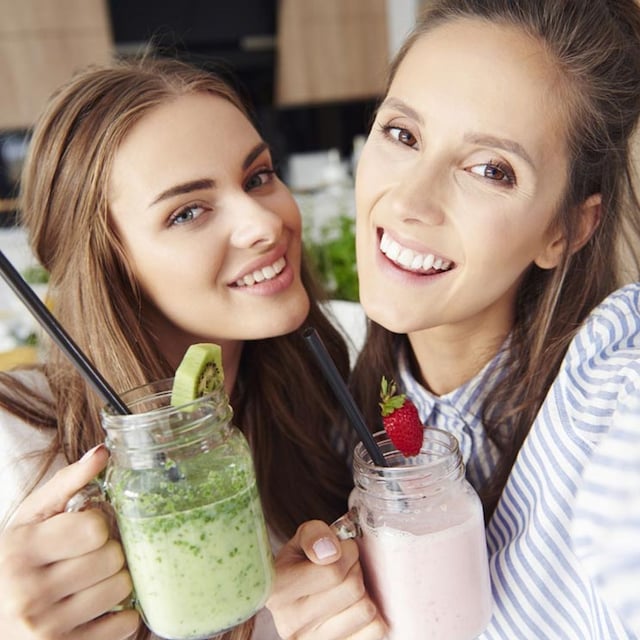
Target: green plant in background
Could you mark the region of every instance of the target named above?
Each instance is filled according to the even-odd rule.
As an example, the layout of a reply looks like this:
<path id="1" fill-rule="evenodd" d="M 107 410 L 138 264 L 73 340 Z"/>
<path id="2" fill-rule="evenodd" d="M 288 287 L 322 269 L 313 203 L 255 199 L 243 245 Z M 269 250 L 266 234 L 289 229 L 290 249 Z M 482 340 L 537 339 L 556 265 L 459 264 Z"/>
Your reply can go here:
<path id="1" fill-rule="evenodd" d="M 28 267 L 24 270 L 22 274 L 25 280 L 30 284 L 47 284 L 49 280 L 49 275 L 45 268 L 39 265 L 33 265 Z"/>
<path id="2" fill-rule="evenodd" d="M 352 217 L 345 215 L 340 215 L 333 218 L 320 228 L 319 232 L 315 233 L 315 238 L 310 237 L 308 230 L 305 234 L 305 247 L 312 266 L 316 271 L 330 296 L 335 299 L 354 301 L 358 301 L 358 284 L 356 268 L 355 243 L 355 221 Z"/>
<path id="3" fill-rule="evenodd" d="M 28 267 L 23 270 L 22 275 L 26 282 L 33 286 L 41 285 L 43 286 L 48 284 L 49 280 L 49 273 L 43 266 L 36 264 Z M 19 342 L 24 345 L 36 347 L 39 342 L 38 332 L 34 331 L 25 332 L 23 328 L 19 333 Z"/>

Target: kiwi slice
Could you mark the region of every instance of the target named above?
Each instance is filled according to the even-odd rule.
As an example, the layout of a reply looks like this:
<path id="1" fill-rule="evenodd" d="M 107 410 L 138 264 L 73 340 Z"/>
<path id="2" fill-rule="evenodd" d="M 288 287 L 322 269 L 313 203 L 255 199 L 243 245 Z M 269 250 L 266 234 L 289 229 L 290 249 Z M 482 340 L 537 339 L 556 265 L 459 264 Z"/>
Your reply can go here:
<path id="1" fill-rule="evenodd" d="M 212 343 L 198 343 L 190 346 L 186 352 L 175 374 L 170 403 L 174 406 L 180 406 L 188 403 L 223 386 L 224 378 L 220 346 Z"/>

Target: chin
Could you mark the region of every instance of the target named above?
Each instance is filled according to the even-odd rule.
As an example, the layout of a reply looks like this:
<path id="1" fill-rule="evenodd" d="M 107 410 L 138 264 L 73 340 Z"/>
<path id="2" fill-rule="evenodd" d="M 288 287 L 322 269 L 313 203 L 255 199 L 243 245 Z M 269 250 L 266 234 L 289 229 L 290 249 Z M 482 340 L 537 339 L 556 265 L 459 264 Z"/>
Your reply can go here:
<path id="1" fill-rule="evenodd" d="M 278 308 L 268 319 L 264 319 L 265 335 L 261 336 L 263 338 L 278 337 L 295 331 L 300 328 L 308 317 L 310 306 L 309 300 L 305 292 L 304 299 L 291 300 L 291 304 L 283 303 Z"/>
<path id="2" fill-rule="evenodd" d="M 391 332 L 402 334 L 408 333 L 415 330 L 415 320 L 411 311 L 407 312 L 398 306 L 394 306 L 392 301 L 386 300 L 379 301 L 369 300 L 361 294 L 361 303 L 368 318 Z"/>
<path id="3" fill-rule="evenodd" d="M 367 314 L 370 319 L 374 322 L 391 332 L 399 334 L 408 334 L 416 330 L 413 324 L 409 324 L 403 319 L 394 317 L 390 318 L 385 315 L 376 317 L 370 314 Z"/>

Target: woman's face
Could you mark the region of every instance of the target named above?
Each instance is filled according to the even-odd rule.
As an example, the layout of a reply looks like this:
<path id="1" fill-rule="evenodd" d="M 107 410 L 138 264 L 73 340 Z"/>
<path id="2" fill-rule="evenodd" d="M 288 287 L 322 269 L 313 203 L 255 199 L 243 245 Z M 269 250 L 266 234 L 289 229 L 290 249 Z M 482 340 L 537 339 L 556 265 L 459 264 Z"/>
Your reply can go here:
<path id="1" fill-rule="evenodd" d="M 178 363 L 187 346 L 197 340 L 221 343 L 277 336 L 297 329 L 308 313 L 309 301 L 300 277 L 301 249 L 301 223 L 299 210 L 291 194 L 274 173 L 269 149 L 244 115 L 225 99 L 205 93 L 180 97 L 150 112 L 133 127 L 116 154 L 109 185 L 110 212 L 135 274 L 150 305 L 149 320 L 158 340 L 171 362 Z"/>
<path id="2" fill-rule="evenodd" d="M 564 126 L 554 89 L 553 68 L 538 44 L 514 29 L 467 20 L 460 20 L 438 27 L 421 37 L 403 60 L 377 116 L 359 163 L 356 183 L 357 215 L 357 253 L 361 300 L 370 318 L 393 331 L 405 334 L 440 326 L 453 330 L 453 337 L 480 331 L 506 333 L 512 327 L 516 288 L 532 262 L 545 269 L 557 264 L 563 244 L 551 223 L 566 186 L 568 165 Z"/>

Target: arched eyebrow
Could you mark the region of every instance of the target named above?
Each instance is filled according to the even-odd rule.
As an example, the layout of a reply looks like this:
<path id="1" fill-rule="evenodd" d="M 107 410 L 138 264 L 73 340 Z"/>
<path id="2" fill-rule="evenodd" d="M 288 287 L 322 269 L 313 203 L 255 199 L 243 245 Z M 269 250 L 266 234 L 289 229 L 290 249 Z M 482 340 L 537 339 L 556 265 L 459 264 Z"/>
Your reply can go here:
<path id="1" fill-rule="evenodd" d="M 511 139 L 499 137 L 487 134 L 477 133 L 466 133 L 463 141 L 470 143 L 485 146 L 498 148 L 515 154 L 519 156 L 533 168 L 535 169 L 534 163 L 527 151 L 520 143 Z"/>
<path id="2" fill-rule="evenodd" d="M 420 125 L 424 124 L 423 120 L 420 114 L 414 109 L 401 100 L 393 97 L 387 97 L 378 108 L 378 111 L 384 108 L 396 109 L 417 122 Z"/>
<path id="3" fill-rule="evenodd" d="M 266 150 L 269 150 L 269 145 L 265 141 L 261 141 L 248 153 L 244 161 L 242 166 L 243 170 L 248 169 L 253 162 Z"/>
<path id="4" fill-rule="evenodd" d="M 477 132 L 469 132 L 464 135 L 463 140 L 468 143 L 476 144 L 484 146 L 495 147 L 515 154 L 519 156 L 533 168 L 535 169 L 535 165 L 530 155 L 522 145 L 514 140 Z M 387 97 L 380 106 L 379 110 L 385 108 L 396 109 L 422 126 L 424 122 L 421 114 L 401 100 L 393 97 Z"/>
<path id="5" fill-rule="evenodd" d="M 153 200 L 149 206 L 151 207 L 164 200 L 180 195 L 186 194 L 195 191 L 215 188 L 215 181 L 211 179 L 198 179 L 176 185 L 175 185 L 162 192 Z"/>
<path id="6" fill-rule="evenodd" d="M 148 207 L 151 207 L 166 199 L 200 190 L 213 189 L 216 185 L 215 180 L 207 178 L 202 178 L 175 185 L 169 188 L 160 193 L 151 203 Z M 251 165 L 264 151 L 269 149 L 269 145 L 265 142 L 261 141 L 251 149 L 243 161 L 242 166 L 243 171 L 247 170 Z"/>

